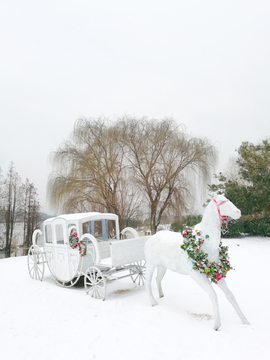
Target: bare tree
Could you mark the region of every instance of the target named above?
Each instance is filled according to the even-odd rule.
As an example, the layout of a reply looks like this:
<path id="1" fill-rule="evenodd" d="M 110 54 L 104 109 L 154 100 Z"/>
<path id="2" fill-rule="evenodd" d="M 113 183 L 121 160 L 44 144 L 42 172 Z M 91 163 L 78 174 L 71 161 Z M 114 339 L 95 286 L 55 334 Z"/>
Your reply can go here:
<path id="1" fill-rule="evenodd" d="M 179 212 L 187 207 L 188 203 L 187 196 L 191 190 L 196 191 L 191 188 L 192 178 L 197 177 L 201 180 L 205 187 L 210 174 L 211 168 L 216 163 L 216 151 L 213 145 L 210 144 L 208 140 L 189 136 L 171 119 L 155 120 L 149 120 L 145 118 L 139 119 L 126 117 L 119 121 L 117 126 L 120 130 L 123 145 L 126 157 L 134 173 L 134 180 L 138 187 L 143 190 L 150 208 L 150 212 L 151 232 L 155 233 L 163 215 L 165 210 L 172 209 Z"/>
<path id="2" fill-rule="evenodd" d="M 71 138 L 60 146 L 57 151 L 52 154 L 52 159 L 53 171 L 48 181 L 47 190 L 49 199 L 53 207 L 57 210 L 62 210 L 67 212 L 76 211 L 89 211 L 97 210 L 115 213 L 119 216 L 120 223 L 120 227 L 123 228 L 127 220 L 136 215 L 140 204 L 140 190 L 132 185 L 129 180 L 129 174 L 123 150 L 119 145 L 119 133 L 117 127 L 109 124 L 102 119 L 80 119 L 76 122 Z"/>
<path id="3" fill-rule="evenodd" d="M 12 241 L 14 230 L 16 220 L 19 214 L 20 201 L 21 191 L 20 193 L 21 187 L 21 178 L 15 170 L 14 164 L 11 163 L 6 177 L 3 182 L 2 189 L 2 213 L 4 221 L 5 233 L 6 242 L 5 249 L 5 257 L 11 257 L 11 251 Z"/>
<path id="4" fill-rule="evenodd" d="M 24 254 L 27 254 L 28 250 L 32 243 L 32 235 L 34 230 L 38 228 L 41 219 L 40 212 L 40 206 L 38 198 L 37 190 L 34 186 L 34 184 L 29 182 L 29 179 L 26 179 L 26 182 L 22 186 L 22 200 L 21 215 L 23 222 L 23 244 Z"/>
<path id="5" fill-rule="evenodd" d="M 17 240 L 14 231 L 17 222 L 23 222 L 24 230 L 23 238 L 24 252 L 25 254 L 30 246 L 33 232 L 38 226 L 40 219 L 40 207 L 36 190 L 33 184 L 31 184 L 27 178 L 25 184 L 22 184 L 21 179 L 16 171 L 14 165 L 11 161 L 6 177 L 2 176 L 0 170 L 0 191 L 1 197 L 0 208 L 1 222 L 2 220 L 4 225 L 5 245 L 5 256 L 10 258 L 11 254 L 12 248 L 17 247 Z"/>

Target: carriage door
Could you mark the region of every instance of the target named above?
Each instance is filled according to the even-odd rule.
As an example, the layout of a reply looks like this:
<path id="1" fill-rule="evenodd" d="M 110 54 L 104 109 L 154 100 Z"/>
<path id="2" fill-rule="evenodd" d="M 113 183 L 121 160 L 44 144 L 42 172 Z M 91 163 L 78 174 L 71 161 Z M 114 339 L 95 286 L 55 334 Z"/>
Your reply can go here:
<path id="1" fill-rule="evenodd" d="M 66 228 L 66 224 L 65 220 L 61 219 L 56 219 L 53 223 L 55 238 L 54 236 L 55 244 L 54 248 L 55 250 L 55 276 L 61 281 L 70 281 L 69 260 L 69 245 L 68 241 Z"/>

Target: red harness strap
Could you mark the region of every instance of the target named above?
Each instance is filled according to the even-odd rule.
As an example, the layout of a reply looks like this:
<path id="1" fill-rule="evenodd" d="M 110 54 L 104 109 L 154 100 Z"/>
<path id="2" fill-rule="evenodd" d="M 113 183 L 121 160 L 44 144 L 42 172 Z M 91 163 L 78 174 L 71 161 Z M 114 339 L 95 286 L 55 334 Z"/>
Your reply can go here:
<path id="1" fill-rule="evenodd" d="M 222 218 L 226 218 L 226 230 L 228 226 L 228 216 L 221 216 L 219 206 L 226 202 L 227 201 L 229 200 L 226 200 L 218 204 L 216 200 L 214 198 L 213 200 L 217 206 L 218 213 L 219 215 L 220 225 L 222 228 Z"/>

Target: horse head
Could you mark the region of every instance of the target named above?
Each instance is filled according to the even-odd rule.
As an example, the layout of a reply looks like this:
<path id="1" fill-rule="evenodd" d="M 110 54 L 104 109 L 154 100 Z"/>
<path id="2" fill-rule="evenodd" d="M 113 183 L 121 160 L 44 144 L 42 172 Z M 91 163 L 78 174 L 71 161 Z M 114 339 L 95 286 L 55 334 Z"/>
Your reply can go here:
<path id="1" fill-rule="evenodd" d="M 220 217 L 228 217 L 228 216 L 234 219 L 239 219 L 241 216 L 241 211 L 229 200 L 224 196 L 222 195 L 215 195 L 213 199 L 213 200 L 217 207 L 217 210 L 220 215 Z"/>

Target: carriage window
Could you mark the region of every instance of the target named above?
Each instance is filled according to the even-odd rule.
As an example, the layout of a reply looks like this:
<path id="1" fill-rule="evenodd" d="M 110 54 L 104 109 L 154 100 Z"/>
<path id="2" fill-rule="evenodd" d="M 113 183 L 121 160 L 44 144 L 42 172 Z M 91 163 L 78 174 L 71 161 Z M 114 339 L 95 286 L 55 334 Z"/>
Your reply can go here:
<path id="1" fill-rule="evenodd" d="M 102 222 L 100 221 L 95 221 L 94 224 L 94 235 L 96 239 L 103 239 L 102 230 Z"/>
<path id="2" fill-rule="evenodd" d="M 111 239 L 116 238 L 116 224 L 115 220 L 108 220 L 108 238 Z"/>
<path id="3" fill-rule="evenodd" d="M 52 230 L 51 225 L 45 225 L 45 239 L 46 243 L 52 243 Z"/>
<path id="4" fill-rule="evenodd" d="M 89 222 L 86 222 L 82 224 L 82 232 L 83 234 L 87 233 L 91 233 L 89 227 Z"/>
<path id="5" fill-rule="evenodd" d="M 56 225 L 55 228 L 56 234 L 56 238 L 57 244 L 64 244 L 63 226 L 61 225 Z"/>
<path id="6" fill-rule="evenodd" d="M 106 241 L 106 240 L 114 238 L 116 235 L 116 225 L 114 220 L 111 220 L 104 219 L 100 220 L 95 220 L 83 223 L 82 226 L 83 233 L 89 233 L 94 236 L 97 240 L 102 241 Z"/>
<path id="7" fill-rule="evenodd" d="M 83 233 L 89 233 L 95 237 L 97 239 L 103 239 L 102 226 L 102 221 L 98 220 L 96 221 L 91 221 L 83 223 Z"/>

